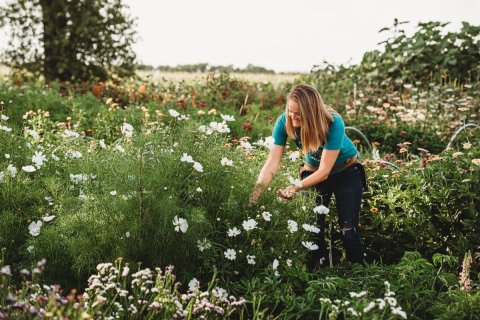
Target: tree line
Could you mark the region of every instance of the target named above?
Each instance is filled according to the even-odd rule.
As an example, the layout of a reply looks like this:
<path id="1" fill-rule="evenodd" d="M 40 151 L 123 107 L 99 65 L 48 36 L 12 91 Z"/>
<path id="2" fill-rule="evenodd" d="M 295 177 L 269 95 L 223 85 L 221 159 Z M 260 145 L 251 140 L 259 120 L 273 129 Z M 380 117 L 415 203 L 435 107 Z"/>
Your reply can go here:
<path id="1" fill-rule="evenodd" d="M 244 73 L 256 73 L 271 74 L 275 74 L 275 70 L 268 69 L 263 67 L 250 64 L 243 68 L 237 68 L 232 65 L 223 66 L 221 65 L 211 65 L 207 63 L 200 63 L 196 64 L 188 64 L 172 66 L 166 65 L 162 65 L 155 67 L 149 65 L 141 64 L 137 65 L 137 70 L 144 70 L 151 71 L 156 70 L 164 72 L 187 72 L 191 73 L 198 72 L 200 73 L 213 72 Z"/>

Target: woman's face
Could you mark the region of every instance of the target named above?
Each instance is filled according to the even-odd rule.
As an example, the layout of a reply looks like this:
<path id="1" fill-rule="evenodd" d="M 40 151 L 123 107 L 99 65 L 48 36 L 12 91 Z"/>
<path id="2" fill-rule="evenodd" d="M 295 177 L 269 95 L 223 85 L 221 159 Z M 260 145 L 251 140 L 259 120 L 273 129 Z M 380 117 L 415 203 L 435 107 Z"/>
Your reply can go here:
<path id="1" fill-rule="evenodd" d="M 288 112 L 287 116 L 291 119 L 293 127 L 301 127 L 301 118 L 300 107 L 297 102 L 291 99 L 289 99 L 288 102 Z"/>

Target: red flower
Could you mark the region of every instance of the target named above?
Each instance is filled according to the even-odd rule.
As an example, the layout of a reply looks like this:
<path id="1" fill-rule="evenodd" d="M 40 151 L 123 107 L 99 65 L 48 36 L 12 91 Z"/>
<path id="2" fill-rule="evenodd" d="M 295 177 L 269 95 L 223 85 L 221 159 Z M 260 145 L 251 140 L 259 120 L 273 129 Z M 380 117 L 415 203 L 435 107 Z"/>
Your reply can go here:
<path id="1" fill-rule="evenodd" d="M 250 132 L 248 133 L 252 132 L 253 128 L 252 129 L 252 124 L 247 122 L 245 122 L 244 124 L 243 122 L 243 127 L 245 131 Z"/>

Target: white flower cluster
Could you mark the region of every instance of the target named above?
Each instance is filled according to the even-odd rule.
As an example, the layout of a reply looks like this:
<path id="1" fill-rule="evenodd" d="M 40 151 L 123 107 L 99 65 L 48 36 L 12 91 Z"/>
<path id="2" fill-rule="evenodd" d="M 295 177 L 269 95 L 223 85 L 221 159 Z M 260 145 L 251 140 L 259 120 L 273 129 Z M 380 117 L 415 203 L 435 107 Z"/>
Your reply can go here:
<path id="1" fill-rule="evenodd" d="M 71 130 L 65 129 L 62 134 L 63 139 L 64 138 L 68 138 L 72 139 L 77 138 L 80 136 L 77 132 Z"/>
<path id="2" fill-rule="evenodd" d="M 349 292 L 351 300 L 342 301 L 337 299 L 332 302 L 329 298 L 320 298 L 320 302 L 327 312 L 326 317 L 336 319 L 341 313 L 349 315 L 356 318 L 398 318 L 407 319 L 407 313 L 401 308 L 403 307 L 397 305 L 397 301 L 393 296 L 396 294 L 390 290 L 390 285 L 388 281 L 384 281 L 386 291 L 383 299 L 379 298 L 369 302 L 368 296 L 368 292 L 364 291 L 358 293 L 354 292 Z"/>
<path id="3" fill-rule="evenodd" d="M 79 174 L 70 174 L 69 176 L 72 183 L 76 184 L 80 184 L 85 182 L 89 180 L 90 179 L 94 179 L 97 177 L 94 175 L 89 175 L 81 173 Z"/>
<path id="4" fill-rule="evenodd" d="M 192 163 L 193 163 L 193 167 L 196 171 L 200 172 L 204 172 L 202 164 L 193 160 L 192 156 L 188 155 L 187 153 L 183 153 L 182 157 L 180 159 L 181 162 Z"/>
<path id="5" fill-rule="evenodd" d="M 221 133 L 230 133 L 230 129 L 225 121 L 221 122 L 210 122 L 209 126 L 202 125 L 198 128 L 199 132 L 200 132 L 206 135 L 210 135 L 214 133 L 214 132 Z"/>
<path id="6" fill-rule="evenodd" d="M 127 263 L 122 266 L 121 259 L 114 264 L 110 263 L 105 263 L 97 265 L 97 274 L 92 275 L 88 281 L 88 285 L 83 296 L 86 311 L 101 314 L 104 319 L 129 318 L 135 313 L 141 318 L 184 319 L 191 313 L 196 318 L 222 318 L 226 315 L 231 315 L 235 308 L 243 306 L 247 302 L 243 299 L 238 300 L 233 296 L 229 295 L 225 289 L 218 287 L 202 292 L 200 281 L 194 277 L 189 281 L 187 294 L 178 292 L 179 284 L 175 280 L 172 266 L 167 267 L 163 273 L 160 268 L 156 268 L 155 272 L 147 268 L 131 274 Z M 167 309 L 162 306 L 169 305 Z"/>
<path id="7" fill-rule="evenodd" d="M 260 139 L 253 143 L 253 145 L 257 145 L 258 146 L 268 148 L 266 149 L 270 150 L 273 148 L 274 144 L 274 138 L 271 136 L 269 136 L 264 139 Z"/>
<path id="8" fill-rule="evenodd" d="M 177 111 L 173 109 L 169 109 L 168 111 L 170 115 L 171 116 L 177 120 L 188 120 L 190 119 L 189 115 L 182 115 Z"/>
<path id="9" fill-rule="evenodd" d="M 0 131 L 11 132 L 12 130 L 12 128 L 5 126 L 1 124 L 2 121 L 6 121 L 10 118 L 9 117 L 3 114 L 1 114 L 0 117 Z"/>
<path id="10" fill-rule="evenodd" d="M 131 138 L 133 135 L 134 130 L 133 126 L 125 122 L 121 127 L 121 133 L 127 138 Z"/>
<path id="11" fill-rule="evenodd" d="M 17 168 L 11 164 L 9 164 L 6 169 L 5 171 L 0 171 L 0 183 L 2 183 L 6 177 L 15 178 L 17 173 Z"/>

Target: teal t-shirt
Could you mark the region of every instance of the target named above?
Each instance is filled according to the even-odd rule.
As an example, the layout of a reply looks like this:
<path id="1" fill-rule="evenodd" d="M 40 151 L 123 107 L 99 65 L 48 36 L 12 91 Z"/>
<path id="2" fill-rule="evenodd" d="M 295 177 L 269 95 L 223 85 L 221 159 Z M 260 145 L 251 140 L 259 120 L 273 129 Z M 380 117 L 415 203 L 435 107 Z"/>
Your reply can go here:
<path id="1" fill-rule="evenodd" d="M 327 150 L 341 150 L 334 164 L 335 167 L 348 159 L 358 154 L 358 152 L 354 144 L 345 134 L 345 123 L 339 115 L 334 113 L 333 116 L 333 121 L 329 128 L 327 139 L 326 143 L 314 152 L 309 152 L 305 157 L 305 161 L 312 166 L 318 168 L 320 163 L 321 155 L 324 148 Z M 277 120 L 274 126 L 272 134 L 275 145 L 285 146 L 288 138 L 286 127 L 286 113 L 284 112 Z M 293 141 L 299 149 L 303 148 L 300 138 Z M 302 137 L 300 133 L 301 128 L 296 128 L 297 137 Z"/>

